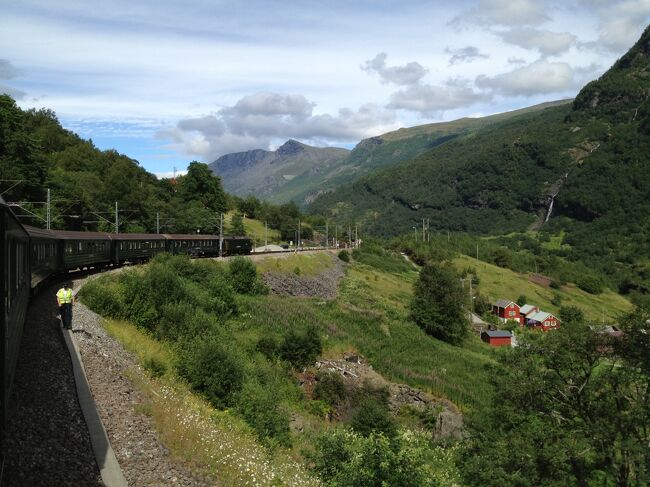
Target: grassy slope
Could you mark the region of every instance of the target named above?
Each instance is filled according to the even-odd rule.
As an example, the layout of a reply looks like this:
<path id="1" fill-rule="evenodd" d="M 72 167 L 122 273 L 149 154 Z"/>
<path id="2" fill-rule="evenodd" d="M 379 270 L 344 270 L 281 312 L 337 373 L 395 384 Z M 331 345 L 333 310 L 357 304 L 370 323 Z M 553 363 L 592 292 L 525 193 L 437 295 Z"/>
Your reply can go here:
<path id="1" fill-rule="evenodd" d="M 264 222 L 248 218 L 244 218 L 244 228 L 248 236 L 256 238 L 258 246 L 264 244 L 265 232 L 266 232 Z M 280 243 L 280 231 L 269 228 L 268 231 L 268 240 L 269 244 L 274 243 Z M 224 215 L 224 227 L 228 228 L 235 212 L 236 211 L 230 211 Z M 224 233 L 228 233 L 226 230 Z"/>
<path id="2" fill-rule="evenodd" d="M 244 298 L 241 317 L 236 321 L 242 347 L 253 348 L 258 339 L 266 334 L 280 334 L 288 327 L 302 328 L 310 324 L 318 326 L 326 335 L 324 355 L 338 358 L 343 351 L 357 351 L 368 359 L 375 369 L 389 380 L 408 384 L 430 392 L 434 395 L 450 399 L 466 412 L 479 411 L 491 393 L 487 380 L 486 365 L 494 362 L 494 351 L 473 336 L 463 347 L 454 347 L 425 335 L 418 326 L 408 320 L 408 308 L 417 272 L 393 274 L 363 264 L 352 263 L 341 285 L 340 297 L 335 301 L 326 303 L 321 300 L 272 296 Z M 258 263 L 260 270 L 269 270 L 291 273 L 296 266 L 307 269 L 324 267 L 323 254 L 293 256 L 278 260 L 278 266 L 269 258 Z"/>
<path id="3" fill-rule="evenodd" d="M 598 295 L 592 295 L 572 285 L 567 285 L 558 290 L 550 288 L 531 282 L 528 274 L 521 274 L 465 256 L 461 256 L 454 261 L 459 270 L 469 267 L 475 268 L 480 279 L 479 291 L 491 299 L 506 299 L 515 300 L 522 294 L 526 296 L 530 304 L 535 304 L 547 311 L 557 314 L 560 308 L 552 304 L 551 301 L 556 293 L 562 297 L 562 305 L 574 305 L 583 310 L 587 319 L 598 321 L 603 319 L 603 309 L 606 320 L 615 320 L 618 315 L 629 311 L 633 308 L 632 304 L 620 295 L 608 290 Z"/>
<path id="4" fill-rule="evenodd" d="M 145 402 L 135 406 L 143 413 L 151 417 L 162 440 L 169 450 L 172 457 L 218 481 L 218 485 L 277 485 L 278 480 L 283 485 L 319 485 L 296 461 L 281 450 L 271 451 L 261 446 L 248 425 L 240 418 L 228 411 L 218 411 L 196 394 L 192 393 L 187 385 L 173 372 L 174 352 L 169 346 L 157 341 L 131 323 L 104 319 L 104 325 L 109 333 L 122 343 L 124 347 L 136 356 L 145 369 L 151 369 L 150 364 L 155 363 L 158 371 L 165 370 L 164 374 L 156 378 L 135 370 L 131 371 L 130 378 L 138 389 L 144 394 Z"/>

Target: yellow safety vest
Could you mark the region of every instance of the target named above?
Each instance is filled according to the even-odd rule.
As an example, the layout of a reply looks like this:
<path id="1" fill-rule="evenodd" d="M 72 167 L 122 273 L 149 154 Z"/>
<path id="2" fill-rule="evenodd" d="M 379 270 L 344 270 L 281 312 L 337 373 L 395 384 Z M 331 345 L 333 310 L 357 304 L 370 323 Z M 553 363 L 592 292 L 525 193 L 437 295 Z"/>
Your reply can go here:
<path id="1" fill-rule="evenodd" d="M 61 288 L 57 293 L 57 297 L 58 299 L 60 304 L 65 304 L 72 303 L 73 297 L 73 293 L 71 289 L 65 290 L 67 289 Z"/>

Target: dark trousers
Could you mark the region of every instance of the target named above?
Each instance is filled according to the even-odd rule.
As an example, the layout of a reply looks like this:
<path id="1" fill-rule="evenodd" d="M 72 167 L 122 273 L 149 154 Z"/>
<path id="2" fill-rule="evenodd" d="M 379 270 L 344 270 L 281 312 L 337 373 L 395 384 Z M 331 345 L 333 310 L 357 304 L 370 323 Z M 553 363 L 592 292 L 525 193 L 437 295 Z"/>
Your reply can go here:
<path id="1" fill-rule="evenodd" d="M 72 329 L 72 303 L 65 303 L 60 306 L 60 311 L 63 328 Z"/>

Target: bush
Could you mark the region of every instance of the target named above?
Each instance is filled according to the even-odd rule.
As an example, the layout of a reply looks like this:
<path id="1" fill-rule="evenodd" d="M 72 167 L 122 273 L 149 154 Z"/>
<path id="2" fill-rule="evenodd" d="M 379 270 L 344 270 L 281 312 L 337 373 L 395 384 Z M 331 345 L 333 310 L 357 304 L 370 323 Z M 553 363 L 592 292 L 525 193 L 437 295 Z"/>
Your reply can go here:
<path id="1" fill-rule="evenodd" d="M 288 412 L 279 405 L 279 399 L 272 390 L 255 382 L 248 382 L 237 396 L 236 406 L 237 410 L 254 430 L 261 441 L 269 446 L 281 445 L 286 447 L 290 446 L 290 430 L 289 425 L 290 417 Z"/>
<path id="2" fill-rule="evenodd" d="M 270 335 L 266 337 L 262 337 L 258 342 L 256 346 L 256 350 L 263 354 L 267 359 L 271 360 L 275 358 L 279 355 L 279 345 L 276 339 Z"/>
<path id="3" fill-rule="evenodd" d="M 523 305 L 527 304 L 527 299 L 526 295 L 523 295 L 523 294 L 519 296 L 517 300 L 517 304 L 520 306 L 525 306 Z"/>
<path id="4" fill-rule="evenodd" d="M 124 318 L 124 306 L 123 298 L 118 285 L 112 278 L 104 277 L 100 280 L 94 280 L 89 282 L 84 285 L 80 292 L 80 297 L 86 305 L 100 315 L 115 318 Z"/>
<path id="5" fill-rule="evenodd" d="M 431 457 L 427 442 L 417 435 L 411 435 L 391 440 L 380 434 L 372 434 L 366 437 L 345 429 L 335 429 L 326 432 L 315 440 L 315 450 L 309 458 L 316 473 L 326 485 L 347 487 L 362 486 L 433 487 L 437 484 L 428 465 L 428 461 Z"/>
<path id="6" fill-rule="evenodd" d="M 322 340 L 316 328 L 310 325 L 304 333 L 300 334 L 292 329 L 287 332 L 280 347 L 279 353 L 282 359 L 287 361 L 295 368 L 300 369 L 314 362 L 322 351 Z"/>
<path id="7" fill-rule="evenodd" d="M 255 294 L 257 290 L 257 271 L 255 266 L 249 259 L 237 256 L 231 259 L 229 265 L 229 270 L 232 286 L 237 293 L 244 294 Z"/>
<path id="8" fill-rule="evenodd" d="M 147 357 L 143 362 L 143 366 L 152 376 L 157 378 L 162 376 L 167 372 L 167 367 L 165 363 L 155 357 Z"/>
<path id="9" fill-rule="evenodd" d="M 352 418 L 351 423 L 352 428 L 360 434 L 366 437 L 373 433 L 381 433 L 388 438 L 394 438 L 397 434 L 397 425 L 395 420 L 390 414 L 387 405 L 376 401 L 371 398 L 366 398 L 360 404 L 358 409 Z"/>
<path id="10" fill-rule="evenodd" d="M 316 376 L 317 381 L 313 390 L 313 395 L 314 399 L 323 401 L 331 406 L 335 406 L 341 403 L 347 396 L 347 390 L 343 379 L 340 374 L 330 371 L 319 371 Z"/>
<path id="11" fill-rule="evenodd" d="M 346 250 L 341 250 L 338 254 L 338 258 L 342 261 L 348 263 L 350 262 L 350 255 L 348 251 Z"/>
<path id="12" fill-rule="evenodd" d="M 215 406 L 220 408 L 230 406 L 233 402 L 234 395 L 241 390 L 245 376 L 242 360 L 232 351 L 225 348 L 218 336 L 212 334 L 196 337 L 183 345 L 179 354 L 179 374 L 187 380 L 194 390 L 202 394 Z"/>
<path id="13" fill-rule="evenodd" d="M 576 285 L 581 289 L 588 293 L 593 294 L 598 294 L 602 292 L 603 288 L 603 284 L 601 279 L 595 276 L 590 275 L 586 274 L 582 274 L 576 278 Z"/>

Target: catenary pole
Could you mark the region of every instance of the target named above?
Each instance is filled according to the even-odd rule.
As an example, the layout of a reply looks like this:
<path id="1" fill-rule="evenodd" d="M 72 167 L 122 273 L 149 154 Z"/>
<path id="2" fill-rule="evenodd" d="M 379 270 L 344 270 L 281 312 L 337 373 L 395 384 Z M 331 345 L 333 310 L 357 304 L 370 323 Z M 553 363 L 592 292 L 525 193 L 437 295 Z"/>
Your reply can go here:
<path id="1" fill-rule="evenodd" d="M 46 217 L 46 226 L 47 230 L 51 230 L 51 195 L 50 188 L 48 188 L 47 191 L 47 196 Z"/>
<path id="2" fill-rule="evenodd" d="M 118 203 L 119 202 L 115 201 L 115 233 L 119 233 L 119 227 L 118 208 Z"/>
<path id="3" fill-rule="evenodd" d="M 220 219 L 219 240 L 219 257 L 221 258 L 223 255 L 223 213 L 220 213 Z"/>

